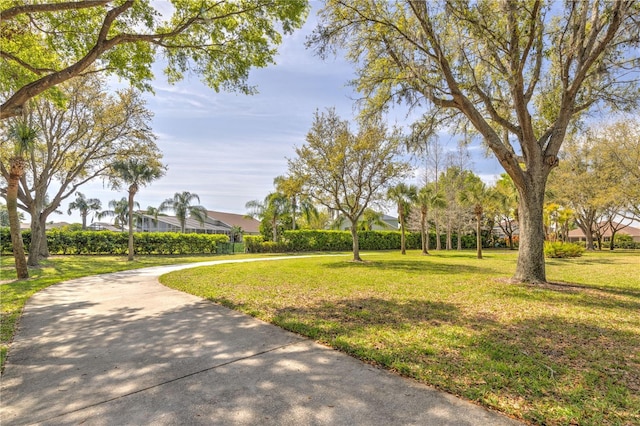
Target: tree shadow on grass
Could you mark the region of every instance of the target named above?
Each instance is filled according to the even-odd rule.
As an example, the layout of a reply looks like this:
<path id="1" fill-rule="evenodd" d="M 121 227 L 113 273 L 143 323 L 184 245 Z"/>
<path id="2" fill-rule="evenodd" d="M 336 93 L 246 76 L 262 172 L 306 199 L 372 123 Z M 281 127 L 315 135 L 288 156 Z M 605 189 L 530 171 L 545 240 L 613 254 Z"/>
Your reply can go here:
<path id="1" fill-rule="evenodd" d="M 279 310 L 272 321 L 279 326 L 323 342 L 368 362 L 372 362 L 456 394 L 524 417 L 537 423 L 581 423 L 591 419 L 604 423 L 621 418 L 631 421 L 634 411 L 640 401 L 640 336 L 623 328 L 617 328 L 612 324 L 545 314 L 519 319 L 515 316 L 506 321 L 494 312 L 464 312 L 452 304 L 419 300 L 396 301 L 379 298 L 361 298 L 340 300 L 320 300 L 307 307 L 288 307 Z"/>
<path id="2" fill-rule="evenodd" d="M 381 261 L 371 260 L 367 260 L 363 262 L 331 262 L 324 267 L 331 269 L 351 268 L 355 267 L 385 271 L 386 270 L 395 270 L 413 274 L 444 274 L 448 275 L 464 273 L 468 274 L 489 275 L 499 274 L 499 271 L 491 268 L 466 264 L 462 265 L 455 265 L 423 261 L 399 260 L 389 260 Z"/>

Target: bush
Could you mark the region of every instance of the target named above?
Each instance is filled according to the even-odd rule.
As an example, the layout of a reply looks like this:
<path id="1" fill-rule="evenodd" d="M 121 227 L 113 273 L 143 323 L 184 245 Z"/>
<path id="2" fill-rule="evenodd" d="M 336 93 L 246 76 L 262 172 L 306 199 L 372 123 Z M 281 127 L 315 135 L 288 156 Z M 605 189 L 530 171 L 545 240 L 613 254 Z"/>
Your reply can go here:
<path id="1" fill-rule="evenodd" d="M 580 257 L 585 252 L 585 248 L 579 245 L 574 243 L 552 242 L 545 242 L 544 253 L 546 258 L 565 258 Z"/>
<path id="2" fill-rule="evenodd" d="M 119 255 L 126 254 L 128 249 L 128 233 L 107 231 L 69 231 L 54 229 L 47 232 L 48 249 L 51 254 L 87 254 L 96 255 L 100 254 L 113 255 Z M 220 234 L 189 234 L 167 233 L 134 233 L 134 246 L 136 254 L 217 254 L 217 245 L 230 242 L 228 236 Z M 3 253 L 12 253 L 12 248 L 8 229 L 0 229 L 1 248 Z M 25 249 L 28 250 L 31 239 L 30 231 L 23 231 L 23 240 L 25 244 Z"/>

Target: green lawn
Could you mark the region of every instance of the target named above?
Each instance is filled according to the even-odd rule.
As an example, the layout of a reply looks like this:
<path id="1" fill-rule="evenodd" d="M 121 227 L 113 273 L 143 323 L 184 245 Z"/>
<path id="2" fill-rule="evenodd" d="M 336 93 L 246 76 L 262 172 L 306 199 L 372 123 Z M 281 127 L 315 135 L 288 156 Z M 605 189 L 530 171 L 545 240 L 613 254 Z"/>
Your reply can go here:
<path id="1" fill-rule="evenodd" d="M 35 293 L 49 286 L 63 281 L 80 277 L 160 265 L 164 265 L 223 259 L 226 256 L 137 256 L 134 262 L 128 262 L 124 256 L 54 256 L 43 262 L 40 268 L 30 269 L 30 278 L 26 280 L 16 281 L 15 277 L 14 258 L 10 255 L 1 255 L 0 260 L 0 369 L 3 368 L 8 348 L 14 334 L 16 325 L 26 301 Z M 233 255 L 234 259 L 246 255 Z"/>
<path id="2" fill-rule="evenodd" d="M 516 252 L 486 251 L 484 260 L 475 260 L 475 253 L 454 251 L 422 256 L 418 252 L 364 254 L 365 264 L 349 262 L 349 256 L 290 260 L 277 262 L 219 265 L 175 272 L 161 278 L 165 285 L 204 297 L 315 339 L 345 352 L 530 422 L 542 424 L 623 425 L 640 424 L 640 252 L 588 253 L 577 259 L 548 261 L 547 277 L 556 284 L 535 286 L 507 283 L 515 268 Z"/>

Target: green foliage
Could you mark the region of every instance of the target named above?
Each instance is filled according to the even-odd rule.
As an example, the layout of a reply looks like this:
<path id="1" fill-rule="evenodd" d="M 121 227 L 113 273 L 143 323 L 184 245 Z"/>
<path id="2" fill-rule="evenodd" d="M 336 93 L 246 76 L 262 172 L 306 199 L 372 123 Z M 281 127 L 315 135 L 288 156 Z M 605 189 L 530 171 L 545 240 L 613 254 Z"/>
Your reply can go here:
<path id="1" fill-rule="evenodd" d="M 127 253 L 128 235 L 122 232 L 102 231 L 79 231 L 51 230 L 46 233 L 50 254 L 68 255 L 72 254 L 91 255 L 121 255 Z M 135 251 L 139 254 L 217 254 L 217 245 L 230 242 L 228 236 L 219 234 L 198 234 L 192 233 L 188 234 L 172 233 L 134 233 L 134 240 Z M 1 228 L 0 233 L 0 245 L 2 253 L 11 253 L 12 249 L 8 228 Z M 25 247 L 30 247 L 31 237 L 31 232 L 27 230 L 22 233 Z"/>
<path id="2" fill-rule="evenodd" d="M 164 57 L 166 67 L 164 71 L 171 83 L 183 78 L 184 74 L 191 72 L 198 74 L 203 82 L 215 90 L 235 90 L 245 93 L 252 93 L 256 90 L 248 84 L 249 71 L 254 67 L 264 67 L 274 62 L 276 47 L 282 40 L 282 33 L 290 33 L 303 25 L 308 9 L 308 3 L 304 0 L 171 1 L 172 10 L 157 7 L 158 2 L 146 0 L 111 2 L 48 2 L 46 10 L 42 12 L 40 2 L 2 2 L 0 24 L 0 41 L 3 53 L 0 63 L 0 88 L 3 94 L 0 114 L 2 118 L 19 114 L 21 106 L 29 99 L 43 92 L 62 103 L 64 98 L 54 87 L 61 82 L 98 68 L 122 78 L 138 89 L 151 89 L 149 82 L 153 77 L 152 66 L 155 57 Z"/>
<path id="3" fill-rule="evenodd" d="M 581 257 L 585 250 L 582 246 L 573 243 L 553 242 L 545 242 L 544 253 L 546 258 L 560 258 Z"/>

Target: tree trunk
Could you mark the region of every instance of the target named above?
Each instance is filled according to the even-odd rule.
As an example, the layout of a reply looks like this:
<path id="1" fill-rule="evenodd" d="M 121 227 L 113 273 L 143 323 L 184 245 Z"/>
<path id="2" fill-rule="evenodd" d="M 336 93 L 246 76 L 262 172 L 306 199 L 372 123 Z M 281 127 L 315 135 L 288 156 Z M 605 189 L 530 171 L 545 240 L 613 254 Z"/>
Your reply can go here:
<path id="1" fill-rule="evenodd" d="M 543 218 L 543 210 L 545 182 L 543 180 L 536 185 L 531 183 L 529 188 L 525 190 L 518 189 L 520 198 L 519 209 L 519 223 L 520 237 L 519 250 L 516 271 L 513 279 L 518 282 L 537 283 L 542 283 L 546 282 L 546 278 L 544 252 L 544 244 L 545 238 Z"/>
<path id="2" fill-rule="evenodd" d="M 439 221 L 437 217 L 435 219 L 436 243 L 436 250 L 441 250 L 441 245 L 440 232 Z"/>
<path id="3" fill-rule="evenodd" d="M 476 212 L 476 229 L 477 257 L 478 259 L 482 259 L 482 241 L 481 226 L 482 214 L 477 214 Z"/>
<path id="4" fill-rule="evenodd" d="M 462 236 L 461 228 L 459 225 L 457 228 L 457 250 L 460 251 L 462 250 L 462 242 L 461 238 Z"/>
<path id="5" fill-rule="evenodd" d="M 359 249 L 358 233 L 357 226 L 357 217 L 356 220 L 351 220 L 352 223 L 351 226 L 352 241 L 353 241 L 352 245 L 353 249 L 353 261 L 361 262 L 363 260 L 360 258 Z"/>
<path id="6" fill-rule="evenodd" d="M 429 245 L 429 238 L 427 226 L 427 210 L 423 209 L 421 212 L 421 222 L 422 252 L 423 255 L 428 255 Z"/>
<path id="7" fill-rule="evenodd" d="M 614 246 L 615 238 L 617 230 L 614 230 L 613 227 L 611 227 L 612 231 L 612 236 L 611 234 L 609 249 L 610 251 L 614 251 Z"/>
<path id="8" fill-rule="evenodd" d="M 402 255 L 406 255 L 406 247 L 405 232 L 404 219 L 403 215 L 400 211 L 399 213 L 399 217 L 401 230 L 401 253 Z"/>
<path id="9" fill-rule="evenodd" d="M 31 243 L 29 248 L 28 261 L 28 266 L 35 267 L 39 266 L 39 261 L 41 258 L 41 250 L 42 242 L 43 238 L 46 238 L 46 235 L 43 229 L 39 216 L 32 213 L 31 232 Z"/>
<path id="10" fill-rule="evenodd" d="M 130 189 L 128 199 L 128 207 L 129 211 L 128 220 L 128 228 L 129 226 L 128 235 L 128 261 L 134 261 L 134 248 L 133 231 L 133 227 L 134 211 L 133 213 L 135 191 Z"/>
<path id="11" fill-rule="evenodd" d="M 451 220 L 448 214 L 447 216 L 446 237 L 446 250 L 452 250 L 452 232 Z"/>
<path id="12" fill-rule="evenodd" d="M 21 158 L 12 158 L 10 161 L 10 172 L 6 195 L 7 208 L 10 227 L 10 232 L 13 250 L 17 279 L 25 279 L 29 277 L 28 269 L 24 249 L 17 206 L 17 198 L 19 181 L 24 169 L 24 160 Z"/>

